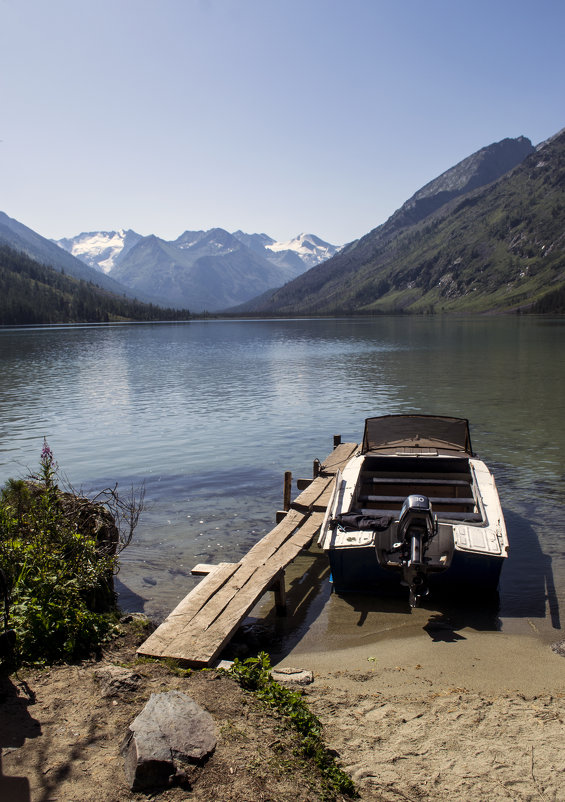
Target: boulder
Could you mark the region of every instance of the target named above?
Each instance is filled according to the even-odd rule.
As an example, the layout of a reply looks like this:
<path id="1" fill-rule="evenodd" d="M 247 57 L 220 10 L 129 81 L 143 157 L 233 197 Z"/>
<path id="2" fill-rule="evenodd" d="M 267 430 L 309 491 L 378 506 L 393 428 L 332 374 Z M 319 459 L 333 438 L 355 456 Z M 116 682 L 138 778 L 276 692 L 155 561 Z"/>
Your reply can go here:
<path id="1" fill-rule="evenodd" d="M 133 791 L 163 787 L 173 782 L 176 777 L 185 776 L 186 769 L 191 765 L 203 762 L 213 753 L 217 742 L 217 732 L 212 716 L 187 695 L 179 691 L 170 691 L 165 693 L 153 694 L 141 712 L 130 725 L 122 750 L 125 760 L 124 766 L 127 779 Z"/>

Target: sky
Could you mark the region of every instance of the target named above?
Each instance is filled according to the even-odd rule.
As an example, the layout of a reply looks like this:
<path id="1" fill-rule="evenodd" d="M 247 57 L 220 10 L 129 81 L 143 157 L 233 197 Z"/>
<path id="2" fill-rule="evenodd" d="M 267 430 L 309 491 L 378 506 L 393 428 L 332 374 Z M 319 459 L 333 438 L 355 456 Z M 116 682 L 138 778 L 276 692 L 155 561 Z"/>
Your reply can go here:
<path id="1" fill-rule="evenodd" d="M 536 145 L 565 127 L 565 0 L 239 0 L 0 0 L 0 210 L 46 237 L 58 239 L 86 231 L 128 229 L 173 240 L 184 231 L 221 227 L 231 231 L 264 232 L 281 241 L 309 231 L 339 246 L 360 237 L 384 221 L 423 185 L 478 149 L 505 138 L 525 135 Z"/>

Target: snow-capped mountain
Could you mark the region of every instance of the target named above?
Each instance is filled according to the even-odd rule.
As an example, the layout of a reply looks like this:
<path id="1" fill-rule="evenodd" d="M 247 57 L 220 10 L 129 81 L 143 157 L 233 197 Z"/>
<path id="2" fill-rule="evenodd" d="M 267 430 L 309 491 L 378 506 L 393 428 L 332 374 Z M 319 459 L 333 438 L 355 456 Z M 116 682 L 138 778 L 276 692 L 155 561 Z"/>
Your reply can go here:
<path id="1" fill-rule="evenodd" d="M 237 305 L 267 291 L 281 286 L 340 250 L 314 235 L 301 235 L 282 244 L 265 234 L 247 234 L 238 230 L 232 234 L 219 227 L 206 231 L 185 231 L 175 240 L 167 241 L 153 235 L 144 237 L 131 230 L 102 231 L 79 234 L 75 237 L 60 240 L 56 243 L 84 262 L 108 274 L 134 291 L 154 297 L 157 302 L 188 308 L 195 312 L 220 310 Z"/>
<path id="2" fill-rule="evenodd" d="M 304 270 L 308 269 L 331 257 L 340 250 L 339 246 L 331 245 L 313 234 L 300 233 L 297 237 L 285 242 L 276 241 L 265 233 L 257 234 L 247 234 L 238 230 L 231 235 L 251 250 L 261 254 L 274 264 L 281 266 L 287 264 L 297 276 L 301 271 L 301 262 Z M 107 274 L 117 266 L 129 250 L 142 239 L 141 235 L 132 230 L 119 229 L 115 231 L 99 231 L 82 233 L 74 237 L 53 240 L 62 248 L 92 267 L 96 268 Z M 223 229 L 213 229 L 209 231 L 186 231 L 171 243 L 182 250 L 191 247 L 210 234 L 210 231 L 219 232 Z M 225 243 L 219 242 L 218 247 L 222 248 Z"/>
<path id="3" fill-rule="evenodd" d="M 61 247 L 90 266 L 98 269 L 107 274 L 115 267 L 118 258 L 123 255 L 143 237 L 132 230 L 121 229 L 117 231 L 102 231 L 83 233 L 71 238 L 66 238 L 53 241 Z"/>
<path id="4" fill-rule="evenodd" d="M 301 233 L 297 237 L 285 242 L 273 242 L 264 246 L 274 253 L 279 253 L 287 251 L 296 253 L 308 268 L 314 267 L 321 262 L 330 258 L 340 250 L 339 246 L 332 245 L 322 240 L 314 234 Z"/>

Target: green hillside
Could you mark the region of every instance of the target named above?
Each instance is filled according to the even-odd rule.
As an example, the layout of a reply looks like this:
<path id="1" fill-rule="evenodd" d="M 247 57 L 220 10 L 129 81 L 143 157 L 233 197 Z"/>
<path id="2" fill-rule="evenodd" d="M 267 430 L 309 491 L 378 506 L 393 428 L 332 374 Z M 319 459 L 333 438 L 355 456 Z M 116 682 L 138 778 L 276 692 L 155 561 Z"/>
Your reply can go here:
<path id="1" fill-rule="evenodd" d="M 141 303 L 127 298 L 114 295 L 89 282 L 68 276 L 33 260 L 24 254 L 3 245 L 0 249 L 0 325 L 70 323 L 93 322 L 170 320 L 187 319 L 189 315 L 188 310 L 162 309 L 154 305 Z"/>
<path id="2" fill-rule="evenodd" d="M 395 218 L 344 249 L 331 259 L 278 290 L 264 295 L 248 311 L 263 314 L 337 314 L 393 312 L 405 311 L 418 313 L 523 311 L 562 312 L 565 303 L 565 135 L 564 130 L 538 148 L 515 168 L 496 181 L 450 201 L 421 221 L 401 227 L 389 225 Z"/>

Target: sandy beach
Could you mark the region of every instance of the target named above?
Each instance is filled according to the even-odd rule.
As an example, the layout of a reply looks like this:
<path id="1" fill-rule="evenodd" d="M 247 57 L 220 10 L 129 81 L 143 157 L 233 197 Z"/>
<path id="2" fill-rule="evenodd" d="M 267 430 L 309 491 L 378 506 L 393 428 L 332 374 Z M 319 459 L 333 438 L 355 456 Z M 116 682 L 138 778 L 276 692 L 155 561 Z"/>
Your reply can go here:
<path id="1" fill-rule="evenodd" d="M 334 624 L 323 650 L 316 629 L 325 629 L 321 620 L 279 664 L 313 670 L 315 679 L 306 691 L 311 708 L 324 722 L 326 739 L 358 786 L 363 800 L 442 800 L 447 798 L 463 802 L 482 800 L 565 800 L 565 754 L 562 748 L 565 716 L 565 658 L 553 652 L 548 642 L 551 632 L 542 634 L 533 620 L 510 628 L 528 632 L 481 631 L 468 627 L 454 628 L 446 617 L 419 610 L 399 616 L 392 625 L 389 616 L 368 616 L 355 634 L 353 619 L 341 634 Z M 352 618 L 352 609 L 333 596 L 325 612 L 330 618 L 334 602 L 334 618 Z"/>

